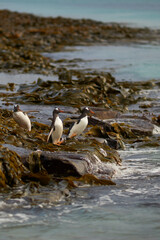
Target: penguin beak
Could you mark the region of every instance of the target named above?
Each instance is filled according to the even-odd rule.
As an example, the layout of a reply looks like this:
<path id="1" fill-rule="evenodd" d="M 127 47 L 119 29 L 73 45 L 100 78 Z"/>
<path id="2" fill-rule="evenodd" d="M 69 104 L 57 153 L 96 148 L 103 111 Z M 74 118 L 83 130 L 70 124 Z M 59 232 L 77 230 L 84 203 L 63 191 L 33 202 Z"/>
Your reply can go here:
<path id="1" fill-rule="evenodd" d="M 73 114 L 75 112 L 70 111 L 60 110 L 60 112 L 64 113 Z"/>
<path id="2" fill-rule="evenodd" d="M 96 112 L 93 112 L 90 108 L 90 113 L 94 114 Z"/>
<path id="3" fill-rule="evenodd" d="M 62 110 L 58 110 L 60 111 L 59 112 L 64 113 L 66 112 Z"/>

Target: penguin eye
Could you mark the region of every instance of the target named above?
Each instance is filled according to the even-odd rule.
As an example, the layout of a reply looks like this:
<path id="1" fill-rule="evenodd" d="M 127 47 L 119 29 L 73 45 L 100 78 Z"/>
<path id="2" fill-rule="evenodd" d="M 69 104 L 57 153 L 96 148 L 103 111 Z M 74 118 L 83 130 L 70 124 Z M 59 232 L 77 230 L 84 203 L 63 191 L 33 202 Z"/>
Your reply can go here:
<path id="1" fill-rule="evenodd" d="M 89 111 L 89 109 L 90 108 L 86 107 L 86 110 Z"/>

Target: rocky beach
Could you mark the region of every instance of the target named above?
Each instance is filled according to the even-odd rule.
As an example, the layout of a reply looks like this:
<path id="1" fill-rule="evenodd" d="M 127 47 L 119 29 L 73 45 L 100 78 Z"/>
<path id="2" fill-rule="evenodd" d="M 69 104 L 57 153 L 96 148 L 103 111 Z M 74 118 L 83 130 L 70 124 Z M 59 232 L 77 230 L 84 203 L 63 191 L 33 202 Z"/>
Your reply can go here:
<path id="1" fill-rule="evenodd" d="M 156 29 L 130 27 L 117 23 L 107 23 L 86 19 L 79 20 L 59 17 L 55 18 L 35 16 L 31 14 L 14 12 L 6 10 L 0 10 L 0 72 L 4 74 L 3 84 L 0 81 L 0 192 L 9 195 L 9 199 L 26 197 L 34 202 L 43 203 L 42 194 L 54 193 L 50 201 L 54 204 L 63 200 L 63 204 L 74 199 L 80 188 L 98 186 L 106 186 L 110 188 L 120 183 L 116 181 L 116 175 L 123 167 L 123 155 L 119 154 L 129 148 L 138 150 L 151 148 L 156 149 L 160 147 L 160 137 L 159 133 L 160 121 L 160 102 L 156 95 L 160 93 L 160 80 L 152 78 L 145 81 L 135 81 L 131 82 L 126 79 L 118 82 L 111 72 L 93 70 L 88 72 L 81 69 L 68 67 L 67 64 L 74 64 L 74 60 L 66 61 L 66 59 L 57 60 L 49 57 L 50 53 L 64 52 L 66 47 L 104 45 L 127 46 L 139 44 L 143 46 L 148 45 L 160 46 L 160 30 Z M 83 107 L 87 106 L 95 113 L 88 116 L 88 127 L 79 137 L 67 140 L 58 146 L 47 142 L 51 122 L 52 112 L 57 105 L 66 112 L 60 115 L 63 121 L 64 127 L 63 137 L 65 138 L 69 128 L 80 114 Z M 12 118 L 14 104 L 19 104 L 23 111 L 30 111 L 29 116 L 32 126 L 31 133 L 23 129 Z M 11 79 L 17 74 L 23 75 L 30 74 L 30 83 L 26 83 L 22 77 L 18 84 Z M 5 82 L 5 74 L 9 74 L 10 80 Z M 36 80 L 31 77 L 36 74 L 40 75 Z"/>
<path id="2" fill-rule="evenodd" d="M 57 75 L 58 81 L 43 81 L 43 79 L 37 79 L 37 82 L 27 85 L 22 81 L 17 91 L 14 91 L 15 83 L 11 82 L 0 86 L 2 90 L 0 96 L 2 100 L 1 117 L 1 187 L 12 186 L 16 183 L 22 182 L 22 178 L 30 170 L 23 167 L 21 157 L 17 153 L 3 147 L 7 144 L 22 148 L 28 149 L 28 152 L 36 150 L 54 152 L 56 160 L 56 152 L 65 159 L 64 155 L 74 152 L 73 160 L 77 161 L 81 155 L 86 154 L 85 158 L 89 158 L 87 154 L 97 153 L 101 160 L 112 162 L 119 164 L 121 161 L 115 150 L 122 147 L 122 142 L 133 144 L 136 140 L 144 144 L 150 143 L 154 145 L 155 139 L 152 139 L 152 132 L 155 124 L 159 125 L 159 115 L 153 116 L 151 112 L 146 113 L 146 117 L 139 112 L 137 116 L 129 114 L 128 117 L 126 110 L 130 104 L 136 103 L 140 100 L 137 96 L 141 89 L 159 88 L 159 81 L 153 81 L 134 83 L 124 82 L 119 83 L 110 73 L 95 74 L 86 74 L 81 71 L 76 71 L 54 66 L 55 60 L 43 56 L 43 52 L 49 52 L 62 51 L 65 46 L 69 46 L 99 44 L 121 44 L 142 43 L 159 44 L 159 30 L 141 29 L 131 28 L 117 24 L 107 24 L 90 20 L 74 20 L 62 18 L 45 18 L 39 17 L 29 14 L 23 14 L 5 10 L 0 12 L 0 36 L 1 34 L 0 43 L 1 51 L 0 68 L 2 72 L 21 73 L 35 73 L 49 75 Z M 47 143 L 46 139 L 49 128 L 48 124 L 43 124 L 33 120 L 32 132 L 28 134 L 19 128 L 12 118 L 12 111 L 7 110 L 3 105 L 13 105 L 13 103 L 21 104 L 63 106 L 66 110 L 68 106 L 74 108 L 73 113 L 70 117 L 64 120 L 64 125 L 67 127 L 72 120 L 74 114 L 84 106 L 88 106 L 95 110 L 95 115 L 89 118 L 89 130 L 87 133 L 91 139 L 85 137 L 77 142 L 74 140 L 59 147 Z M 122 123 L 111 123 L 115 119 L 124 119 Z M 87 168 L 80 175 L 88 174 Z M 147 107 L 144 102 L 142 109 L 145 108 L 147 112 Z M 60 173 L 59 177 L 63 177 L 64 173 Z M 99 142 L 96 138 L 100 138 L 103 140 Z M 107 145 L 103 142 L 108 139 Z M 76 171 L 80 170 L 74 166 Z M 53 170 L 52 174 L 57 175 Z M 20 169 L 17 168 L 17 163 Z"/>

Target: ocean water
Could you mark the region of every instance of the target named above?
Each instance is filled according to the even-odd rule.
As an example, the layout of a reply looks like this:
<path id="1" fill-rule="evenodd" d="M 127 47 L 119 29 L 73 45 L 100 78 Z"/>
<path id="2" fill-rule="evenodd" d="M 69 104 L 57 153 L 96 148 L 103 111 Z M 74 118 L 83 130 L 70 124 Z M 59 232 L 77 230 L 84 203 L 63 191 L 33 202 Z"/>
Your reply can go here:
<path id="1" fill-rule="evenodd" d="M 55 60 L 66 60 L 63 62 L 58 62 L 57 66 L 67 67 L 70 69 L 80 69 L 86 72 L 92 72 L 95 70 L 99 72 L 109 72 L 115 77 L 117 81 L 142 81 L 154 79 L 160 79 L 160 46 L 152 45 L 135 45 L 133 44 L 128 46 L 115 45 L 101 46 L 78 46 L 74 48 L 72 47 L 66 47 L 65 51 L 52 53 L 45 53 L 44 55 L 51 58 Z"/>
<path id="2" fill-rule="evenodd" d="M 50 240 L 54 239 L 59 240 L 80 240 L 84 239 L 89 240 L 140 240 L 144 239 L 151 240 L 158 240 L 160 235 L 160 194 L 159 190 L 160 174 L 160 149 L 140 150 L 127 148 L 125 151 L 120 151 L 120 154 L 123 159 L 123 166 L 114 168 L 118 171 L 113 180 L 118 184 L 114 186 L 85 187 L 75 190 L 75 197 L 65 203 L 62 201 L 56 203 L 51 201 L 54 195 L 52 187 L 43 187 L 40 194 L 33 194 L 30 198 L 25 197 L 9 199 L 7 195 L 0 194 L 0 239 L 11 240 L 9 239 L 24 240 L 30 239 L 33 240 Z"/>
<path id="3" fill-rule="evenodd" d="M 27 0 L 29 1 L 23 0 L 0 0 L 0 9 L 9 9 L 15 11 L 34 13 L 34 14 L 44 16 L 53 16 L 51 17 L 61 16 L 75 18 L 88 18 L 102 21 L 107 22 L 118 22 L 128 24 L 135 26 L 139 26 L 156 28 L 160 28 L 160 0 L 133 0 L 135 1 L 129 0 L 98 0 L 100 1 L 94 0 L 34 0 Z"/>

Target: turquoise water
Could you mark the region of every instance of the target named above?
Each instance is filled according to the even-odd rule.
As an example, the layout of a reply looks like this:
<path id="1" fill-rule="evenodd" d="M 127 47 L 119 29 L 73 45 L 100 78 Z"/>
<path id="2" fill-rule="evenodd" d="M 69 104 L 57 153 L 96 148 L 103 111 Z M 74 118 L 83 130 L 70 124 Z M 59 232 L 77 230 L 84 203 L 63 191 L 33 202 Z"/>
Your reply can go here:
<path id="1" fill-rule="evenodd" d="M 29 1 L 23 0 L 0 0 L 0 9 L 8 9 L 16 11 L 33 13 L 38 15 L 45 16 L 54 16 L 52 17 L 61 16 L 75 18 L 89 18 L 106 22 L 118 22 L 130 24 L 136 26 L 143 26 L 155 28 L 160 28 L 160 0 L 133 0 L 135 1 L 129 0 L 98 0 L 100 1 L 94 0 L 34 0 L 27 0 Z"/>
<path id="2" fill-rule="evenodd" d="M 115 77 L 117 81 L 121 81 L 125 80 L 130 81 L 138 81 L 154 79 L 160 79 L 160 46 L 148 45 L 141 45 L 135 44 L 137 45 L 121 46 L 110 45 L 106 46 L 80 46 L 73 48 L 67 47 L 64 52 L 49 53 L 43 54 L 56 60 L 64 59 L 68 61 L 62 63 L 58 62 L 56 66 L 66 66 L 71 69 L 80 69 L 87 72 L 93 72 L 95 68 L 99 72 L 103 71 L 104 72 L 110 72 Z"/>

